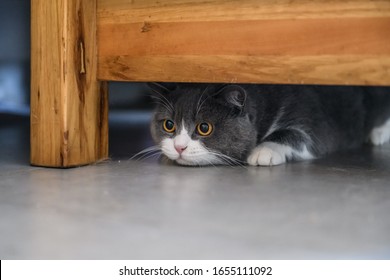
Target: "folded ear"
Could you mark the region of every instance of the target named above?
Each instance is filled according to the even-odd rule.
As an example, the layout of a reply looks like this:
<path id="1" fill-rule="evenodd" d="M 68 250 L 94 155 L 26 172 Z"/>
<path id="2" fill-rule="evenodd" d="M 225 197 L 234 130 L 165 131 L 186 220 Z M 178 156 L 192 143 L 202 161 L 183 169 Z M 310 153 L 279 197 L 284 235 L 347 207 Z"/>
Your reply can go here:
<path id="1" fill-rule="evenodd" d="M 167 94 L 177 88 L 177 84 L 173 83 L 165 83 L 149 82 L 151 83 L 147 83 L 148 87 L 154 92 L 160 94 Z"/>
<path id="2" fill-rule="evenodd" d="M 227 85 L 223 87 L 216 93 L 216 97 L 221 98 L 223 98 L 224 102 L 231 106 L 236 107 L 241 110 L 244 108 L 247 97 L 247 94 L 244 88 L 238 85 L 231 84 L 233 85 Z"/>

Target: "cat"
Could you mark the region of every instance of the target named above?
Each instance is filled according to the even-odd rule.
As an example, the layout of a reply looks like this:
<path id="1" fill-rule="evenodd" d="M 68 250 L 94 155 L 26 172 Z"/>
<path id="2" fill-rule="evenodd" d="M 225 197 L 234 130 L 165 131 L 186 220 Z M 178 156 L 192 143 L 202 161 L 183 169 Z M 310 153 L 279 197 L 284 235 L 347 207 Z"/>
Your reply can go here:
<path id="1" fill-rule="evenodd" d="M 152 96 L 157 102 L 151 123 L 151 134 L 159 150 L 169 159 L 180 165 L 196 166 L 213 165 L 239 165 L 268 166 L 279 165 L 289 161 L 315 159 L 336 151 L 355 148 L 366 142 L 370 142 L 375 145 L 380 145 L 390 140 L 390 91 L 386 88 L 319 86 L 289 86 L 238 84 L 227 84 L 148 83 L 153 92 Z"/>

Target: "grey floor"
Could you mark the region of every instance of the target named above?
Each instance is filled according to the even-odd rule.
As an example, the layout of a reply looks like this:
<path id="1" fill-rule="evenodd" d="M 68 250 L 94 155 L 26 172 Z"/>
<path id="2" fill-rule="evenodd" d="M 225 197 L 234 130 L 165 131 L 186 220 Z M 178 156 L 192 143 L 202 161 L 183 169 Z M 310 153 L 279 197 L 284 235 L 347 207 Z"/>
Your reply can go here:
<path id="1" fill-rule="evenodd" d="M 28 166 L 28 121 L 23 119 L 16 121 L 0 119 L 0 259 L 386 259 L 390 258 L 390 145 L 377 148 L 365 147 L 359 150 L 336 154 L 326 159 L 296 163 L 270 168 L 217 167 L 193 168 L 164 165 L 155 160 L 138 161 L 128 160 L 132 154 L 151 144 L 147 128 L 148 117 L 135 118 L 119 115 L 111 126 L 111 161 L 85 167 L 66 170 L 39 168 Z"/>

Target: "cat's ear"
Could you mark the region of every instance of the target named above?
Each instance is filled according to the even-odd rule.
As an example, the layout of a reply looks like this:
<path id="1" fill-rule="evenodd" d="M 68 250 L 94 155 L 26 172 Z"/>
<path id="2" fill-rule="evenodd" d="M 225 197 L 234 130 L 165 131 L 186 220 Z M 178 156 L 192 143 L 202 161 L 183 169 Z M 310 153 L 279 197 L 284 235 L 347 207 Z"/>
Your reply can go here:
<path id="1" fill-rule="evenodd" d="M 177 88 L 177 84 L 173 83 L 165 83 L 149 82 L 151 83 L 147 83 L 148 87 L 154 92 L 158 94 L 163 94 L 163 95 L 167 94 L 171 92 Z"/>
<path id="2" fill-rule="evenodd" d="M 247 94 L 244 88 L 239 85 L 235 85 L 234 84 L 230 85 L 227 85 L 223 87 L 217 91 L 216 96 L 218 96 L 218 99 L 222 97 L 225 102 L 229 105 L 240 109 L 241 110 L 244 108 L 247 97 Z"/>

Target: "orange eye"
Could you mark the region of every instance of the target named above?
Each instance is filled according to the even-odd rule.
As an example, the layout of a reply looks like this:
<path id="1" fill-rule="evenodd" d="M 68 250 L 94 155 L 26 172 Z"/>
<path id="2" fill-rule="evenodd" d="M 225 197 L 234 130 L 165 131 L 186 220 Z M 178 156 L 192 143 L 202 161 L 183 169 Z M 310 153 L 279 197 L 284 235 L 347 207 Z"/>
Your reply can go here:
<path id="1" fill-rule="evenodd" d="M 163 128 L 166 132 L 171 133 L 173 133 L 175 131 L 176 127 L 174 122 L 170 120 L 164 120 L 163 124 Z"/>
<path id="2" fill-rule="evenodd" d="M 197 125 L 197 131 L 199 135 L 204 136 L 209 136 L 213 130 L 213 126 L 209 123 L 205 122 Z"/>

